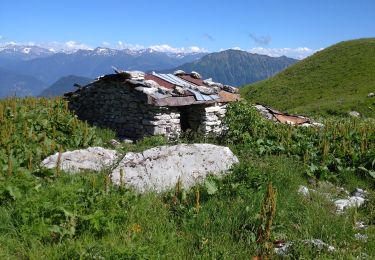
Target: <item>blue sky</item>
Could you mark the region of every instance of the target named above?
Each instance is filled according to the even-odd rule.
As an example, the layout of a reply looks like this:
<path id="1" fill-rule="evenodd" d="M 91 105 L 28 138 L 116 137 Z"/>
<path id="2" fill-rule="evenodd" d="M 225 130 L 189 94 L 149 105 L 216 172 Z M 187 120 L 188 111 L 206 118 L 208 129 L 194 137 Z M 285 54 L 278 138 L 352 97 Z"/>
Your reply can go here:
<path id="1" fill-rule="evenodd" d="M 136 1 L 118 0 L 94 1 L 74 0 L 48 1 L 36 0 L 24 1 L 2 0 L 0 11 L 0 43 L 35 43 L 49 47 L 54 46 L 61 48 L 79 48 L 105 46 L 116 48 L 139 48 L 152 46 L 156 49 L 165 50 L 169 48 L 173 50 L 199 50 L 216 51 L 235 47 L 256 52 L 264 52 L 272 55 L 285 54 L 291 56 L 304 55 L 343 40 L 365 37 L 375 37 L 375 0 L 316 0 L 312 1 L 302 0 L 270 0 L 254 1 L 250 0 L 182 1 L 152 1 L 140 0 Z"/>

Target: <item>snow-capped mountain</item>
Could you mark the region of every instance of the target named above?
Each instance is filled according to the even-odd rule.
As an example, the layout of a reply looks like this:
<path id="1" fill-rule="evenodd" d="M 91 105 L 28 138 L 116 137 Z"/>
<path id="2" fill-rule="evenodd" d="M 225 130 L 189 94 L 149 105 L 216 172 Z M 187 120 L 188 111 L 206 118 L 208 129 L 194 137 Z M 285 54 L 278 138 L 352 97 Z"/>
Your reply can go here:
<path id="1" fill-rule="evenodd" d="M 51 56 L 58 53 L 71 54 L 78 53 L 84 56 L 109 56 L 124 55 L 139 56 L 158 53 L 163 53 L 169 57 L 179 59 L 183 59 L 187 57 L 191 57 L 202 56 L 207 53 L 199 52 L 181 52 L 163 51 L 157 50 L 153 48 L 135 49 L 114 49 L 106 47 L 98 47 L 94 49 L 61 49 L 57 50 L 53 48 L 46 48 L 35 45 L 26 45 L 12 44 L 8 44 L 4 46 L 0 46 L 0 58 L 6 58 L 11 60 L 15 60 L 19 59 L 24 60 L 29 60 L 37 58 L 41 58 Z"/>
<path id="2" fill-rule="evenodd" d="M 48 50 L 48 49 L 33 45 L 22 45 L 12 44 L 8 44 L 4 46 L 0 46 L 0 58 L 14 60 L 30 60 L 36 58 L 42 57 L 46 57 L 54 54 L 55 52 L 52 50 Z"/>
<path id="3" fill-rule="evenodd" d="M 0 78 L 0 88 L 4 89 L 2 96 L 6 96 L 7 90 L 14 89 L 15 84 L 18 86 L 27 86 L 27 84 L 19 84 L 15 75 L 21 76 L 24 81 L 32 81 L 34 90 L 26 93 L 38 94 L 38 90 L 34 88 L 34 85 L 39 85 L 35 82 L 42 82 L 40 92 L 42 91 L 44 86 L 51 84 L 60 78 L 69 75 L 75 75 L 90 78 L 95 78 L 104 74 L 113 73 L 113 66 L 119 69 L 126 70 L 137 70 L 146 71 L 168 69 L 199 59 L 207 53 L 177 53 L 157 51 L 151 48 L 143 49 L 124 49 L 120 50 L 103 47 L 98 47 L 94 49 L 62 50 L 49 49 L 33 45 L 23 45 L 9 44 L 4 46 L 0 46 L 0 67 L 3 71 L 3 79 L 7 78 L 6 82 Z M 16 93 L 22 93 L 18 89 Z M 6 77 L 7 73 L 11 76 Z"/>

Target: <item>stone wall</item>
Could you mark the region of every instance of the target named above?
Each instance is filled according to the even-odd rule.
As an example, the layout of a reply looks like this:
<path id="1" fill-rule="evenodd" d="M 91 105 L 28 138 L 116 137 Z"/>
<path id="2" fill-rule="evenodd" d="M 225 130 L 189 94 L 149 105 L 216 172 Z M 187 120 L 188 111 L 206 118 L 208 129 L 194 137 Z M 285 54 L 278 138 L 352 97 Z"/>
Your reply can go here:
<path id="1" fill-rule="evenodd" d="M 194 105 L 183 107 L 159 107 L 147 104 L 147 95 L 134 89 L 134 87 L 123 82 L 104 82 L 101 81 L 92 83 L 86 87 L 68 97 L 69 104 L 69 108 L 75 111 L 79 118 L 99 127 L 105 127 L 115 130 L 120 137 L 125 137 L 134 139 L 138 139 L 148 135 L 164 135 L 168 137 L 178 137 L 181 133 L 181 114 L 184 113 L 184 120 L 186 120 L 190 129 L 209 135 L 217 135 L 221 134 L 224 128 L 223 121 L 226 111 L 226 104 Z"/>
<path id="2" fill-rule="evenodd" d="M 227 105 L 225 104 L 217 104 L 209 106 L 205 105 L 200 105 L 190 106 L 187 111 L 188 115 L 188 120 L 192 130 L 200 132 L 206 135 L 220 135 L 225 128 L 223 121 L 226 113 Z"/>
<path id="3" fill-rule="evenodd" d="M 69 104 L 69 108 L 75 111 L 75 112 L 81 120 L 86 120 L 90 123 L 96 126 L 110 128 L 116 131 L 118 135 L 130 138 L 137 139 L 147 135 L 151 135 L 162 134 L 171 137 L 177 136 L 181 133 L 180 120 L 180 115 L 177 108 L 163 107 L 157 107 L 147 104 L 147 95 L 141 92 L 137 91 L 133 87 L 121 82 L 95 82 L 68 98 Z"/>

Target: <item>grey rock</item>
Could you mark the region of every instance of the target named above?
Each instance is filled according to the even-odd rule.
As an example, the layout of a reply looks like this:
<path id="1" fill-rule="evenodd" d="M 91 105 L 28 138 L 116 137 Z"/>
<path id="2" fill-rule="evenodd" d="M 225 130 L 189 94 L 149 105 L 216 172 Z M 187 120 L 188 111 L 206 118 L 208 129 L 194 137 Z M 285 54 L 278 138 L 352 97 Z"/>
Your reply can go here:
<path id="1" fill-rule="evenodd" d="M 355 228 L 361 230 L 362 229 L 366 229 L 367 228 L 367 224 L 366 226 L 365 222 L 361 221 L 357 221 L 355 224 Z"/>
<path id="2" fill-rule="evenodd" d="M 366 242 L 368 238 L 368 236 L 364 234 L 357 233 L 354 235 L 357 240 Z"/>
<path id="3" fill-rule="evenodd" d="M 142 83 L 144 83 L 144 85 L 150 88 L 158 88 L 160 85 L 156 82 L 153 80 L 146 80 Z"/>
<path id="4" fill-rule="evenodd" d="M 179 75 L 185 75 L 186 74 L 185 71 L 181 70 L 176 70 L 175 72 L 174 70 L 174 75 L 178 76 Z"/>
<path id="5" fill-rule="evenodd" d="M 133 80 L 144 80 L 145 74 L 144 72 L 140 71 L 127 71 L 123 72 L 127 77 Z"/>
<path id="6" fill-rule="evenodd" d="M 358 197 L 360 197 L 365 198 L 367 194 L 367 192 L 365 190 L 358 188 L 357 187 L 353 195 L 353 196 Z"/>
<path id="7" fill-rule="evenodd" d="M 65 152 L 61 153 L 60 164 L 60 169 L 67 172 L 72 173 L 77 173 L 85 170 L 98 171 L 102 170 L 116 162 L 118 155 L 115 150 L 110 150 L 100 147 L 90 147 L 85 149 L 70 151 Z M 46 158 L 42 161 L 41 166 L 52 169 L 52 168 L 56 168 L 59 155 L 59 152 Z"/>
<path id="8" fill-rule="evenodd" d="M 112 139 L 108 142 L 115 148 L 121 146 L 121 143 L 118 141 L 114 139 Z"/>
<path id="9" fill-rule="evenodd" d="M 367 97 L 374 97 L 375 95 L 375 93 L 372 92 L 368 94 Z"/>
<path id="10" fill-rule="evenodd" d="M 307 187 L 300 185 L 298 190 L 298 194 L 299 193 L 305 196 L 309 196 L 309 189 Z"/>
<path id="11" fill-rule="evenodd" d="M 122 140 L 123 143 L 128 144 L 133 144 L 133 140 L 129 139 L 126 139 L 126 138 Z"/>
<path id="12" fill-rule="evenodd" d="M 355 117 L 360 117 L 360 113 L 356 111 L 350 111 L 349 114 L 350 116 Z"/>
<path id="13" fill-rule="evenodd" d="M 302 244 L 305 246 L 312 246 L 312 247 L 317 249 L 318 251 L 325 250 L 329 252 L 334 252 L 336 249 L 332 246 L 326 243 L 319 239 L 305 239 L 307 240 L 291 241 L 287 242 L 281 245 L 280 245 L 274 249 L 275 253 L 280 256 L 284 256 L 288 254 L 295 244 Z"/>
<path id="14" fill-rule="evenodd" d="M 162 192 L 174 187 L 179 180 L 183 188 L 188 188 L 204 180 L 208 174 L 219 175 L 229 170 L 233 164 L 239 163 L 237 157 L 231 152 L 229 148 L 210 144 L 181 144 L 173 146 L 164 146 L 152 148 L 140 153 L 127 153 L 120 163 L 113 171 L 111 175 L 112 181 L 116 184 L 122 183 L 132 188 L 141 193 L 149 191 Z M 122 169 L 123 177 L 120 183 L 120 169 Z"/>
<path id="15" fill-rule="evenodd" d="M 190 73 L 191 77 L 198 79 L 201 79 L 202 77 L 198 72 L 194 71 L 193 71 Z"/>
<path id="16" fill-rule="evenodd" d="M 338 212 L 341 212 L 348 208 L 355 207 L 360 207 L 365 201 L 365 199 L 361 197 L 353 196 L 346 199 L 339 199 L 335 201 L 334 202 Z"/>

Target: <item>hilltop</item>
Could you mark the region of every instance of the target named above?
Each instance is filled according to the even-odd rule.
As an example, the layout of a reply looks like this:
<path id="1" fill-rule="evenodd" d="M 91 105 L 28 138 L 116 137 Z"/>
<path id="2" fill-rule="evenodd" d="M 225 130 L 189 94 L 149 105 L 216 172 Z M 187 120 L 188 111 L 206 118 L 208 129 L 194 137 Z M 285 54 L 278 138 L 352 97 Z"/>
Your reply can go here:
<path id="1" fill-rule="evenodd" d="M 297 62 L 297 60 L 283 56 L 281 57 L 272 57 L 265 55 L 255 54 L 244 51 L 232 49 L 209 54 L 199 59 L 179 66 L 174 69 L 165 71 L 166 72 L 172 72 L 175 70 L 183 70 L 187 72 L 193 71 L 197 71 L 202 74 L 204 78 L 212 77 L 214 81 L 235 86 L 239 86 L 266 79 L 285 69 L 289 66 Z"/>
<path id="2" fill-rule="evenodd" d="M 341 42 L 323 50 L 299 62 L 273 77 L 267 80 L 246 86 L 242 90 L 242 96 L 254 102 L 266 103 L 279 109 L 295 113 L 322 114 L 345 114 L 349 111 L 353 110 L 357 111 L 366 116 L 374 116 L 375 102 L 375 98 L 367 98 L 368 93 L 375 92 L 375 38 L 368 38 Z"/>
<path id="3" fill-rule="evenodd" d="M 39 96 L 43 97 L 62 96 L 64 93 L 73 91 L 76 89 L 73 84 L 86 85 L 92 80 L 92 79 L 84 77 L 72 75 L 70 75 L 61 78 L 54 83 L 50 86 L 42 91 Z"/>

